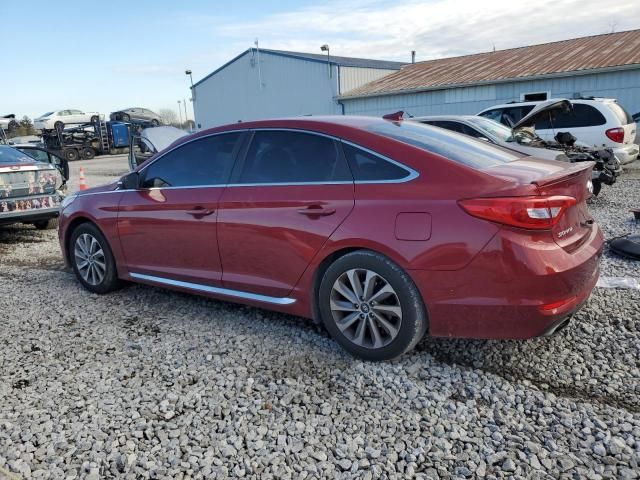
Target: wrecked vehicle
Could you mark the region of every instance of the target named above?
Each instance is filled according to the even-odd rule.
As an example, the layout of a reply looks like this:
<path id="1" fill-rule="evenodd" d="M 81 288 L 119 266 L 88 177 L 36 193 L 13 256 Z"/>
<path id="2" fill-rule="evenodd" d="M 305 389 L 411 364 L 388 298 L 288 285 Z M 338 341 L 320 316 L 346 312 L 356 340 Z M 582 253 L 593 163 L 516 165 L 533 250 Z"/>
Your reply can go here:
<path id="1" fill-rule="evenodd" d="M 8 114 L 0 117 L 0 130 L 4 130 L 12 132 L 18 128 L 19 124 L 16 118 L 15 114 Z"/>
<path id="2" fill-rule="evenodd" d="M 31 224 L 40 229 L 56 228 L 61 203 L 63 199 L 69 174 L 66 161 L 41 148 L 28 145 L 17 146 L 0 145 L 0 225 L 18 223 Z"/>
<path id="3" fill-rule="evenodd" d="M 546 121 L 552 124 L 554 116 L 560 112 L 567 114 L 572 111 L 572 103 L 567 99 L 545 101 L 538 104 L 512 128 L 513 141 L 520 146 L 541 148 L 563 152 L 568 158 L 570 162 L 592 161 L 596 162 L 592 175 L 592 192 L 595 196 L 600 192 L 602 184 L 611 185 L 615 183 L 617 177 L 622 172 L 621 163 L 615 154 L 613 149 L 609 147 L 596 148 L 577 141 L 576 137 L 569 132 L 563 131 L 556 131 L 553 141 L 547 141 L 536 135 L 535 123 Z"/>

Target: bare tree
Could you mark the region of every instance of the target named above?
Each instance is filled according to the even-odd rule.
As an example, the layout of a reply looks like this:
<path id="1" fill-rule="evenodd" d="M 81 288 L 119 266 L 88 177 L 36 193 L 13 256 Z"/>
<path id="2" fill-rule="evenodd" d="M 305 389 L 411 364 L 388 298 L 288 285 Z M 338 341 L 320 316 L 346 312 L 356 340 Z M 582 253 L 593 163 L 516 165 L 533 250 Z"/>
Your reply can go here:
<path id="1" fill-rule="evenodd" d="M 178 115 L 174 110 L 167 108 L 163 108 L 158 111 L 158 113 L 162 119 L 162 123 L 166 125 L 179 125 Z"/>

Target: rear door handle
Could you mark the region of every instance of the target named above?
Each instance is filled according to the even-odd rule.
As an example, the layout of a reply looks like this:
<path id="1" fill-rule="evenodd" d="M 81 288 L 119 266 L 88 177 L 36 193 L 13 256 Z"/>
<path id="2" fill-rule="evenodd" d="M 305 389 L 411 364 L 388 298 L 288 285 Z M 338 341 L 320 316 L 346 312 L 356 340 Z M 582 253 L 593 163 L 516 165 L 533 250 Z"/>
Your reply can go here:
<path id="1" fill-rule="evenodd" d="M 187 214 L 191 215 L 196 218 L 199 219 L 212 214 L 216 211 L 212 209 L 208 209 L 201 207 L 196 207 L 196 208 L 186 211 Z"/>
<path id="2" fill-rule="evenodd" d="M 336 212 L 335 208 L 325 208 L 319 205 L 311 205 L 305 208 L 301 208 L 297 210 L 298 213 L 304 215 L 311 217 L 327 216 L 332 215 Z"/>

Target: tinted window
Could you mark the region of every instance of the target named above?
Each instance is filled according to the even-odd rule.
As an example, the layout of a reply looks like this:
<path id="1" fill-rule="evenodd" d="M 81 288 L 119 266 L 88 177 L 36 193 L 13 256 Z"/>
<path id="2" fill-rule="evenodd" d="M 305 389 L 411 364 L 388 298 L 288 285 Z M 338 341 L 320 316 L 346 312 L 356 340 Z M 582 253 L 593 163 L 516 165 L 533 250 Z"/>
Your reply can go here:
<path id="1" fill-rule="evenodd" d="M 409 171 L 378 156 L 356 147 L 347 144 L 343 144 L 343 149 L 351 167 L 356 181 L 366 181 L 397 180 L 402 179 L 410 175 Z"/>
<path id="2" fill-rule="evenodd" d="M 509 127 L 512 127 L 528 114 L 534 107 L 534 105 L 519 105 L 521 106 L 508 107 L 503 109 L 502 114 L 500 118 L 495 120 Z"/>
<path id="3" fill-rule="evenodd" d="M 558 111 L 551 112 L 535 124 L 535 129 L 561 129 L 597 126 L 606 124 L 606 119 L 598 110 L 590 105 L 585 104 L 573 103 L 573 111 L 568 112 Z"/>
<path id="4" fill-rule="evenodd" d="M 616 103 L 607 103 L 607 105 L 614 113 L 619 120 L 622 125 L 626 125 L 634 122 L 633 118 L 622 106 Z"/>
<path id="5" fill-rule="evenodd" d="M 240 134 L 236 133 L 211 136 L 192 141 L 175 149 L 164 155 L 143 170 L 144 179 L 143 188 L 164 187 L 179 187 L 205 185 L 215 185 L 227 183 L 233 165 L 234 153 Z"/>
<path id="6" fill-rule="evenodd" d="M 238 183 L 286 183 L 352 181 L 352 177 L 348 167 L 344 160 L 340 155 L 336 142 L 329 138 L 317 135 L 298 132 L 284 131 L 258 131 L 254 135 L 241 172 L 238 179 Z"/>
<path id="7" fill-rule="evenodd" d="M 436 129 L 419 123 L 407 122 L 390 122 L 386 121 L 373 124 L 368 127 L 369 131 L 415 146 L 431 153 L 437 154 L 456 162 L 475 168 L 481 169 L 516 160 L 518 156 L 503 149 L 497 148 L 487 143 L 440 129 Z"/>

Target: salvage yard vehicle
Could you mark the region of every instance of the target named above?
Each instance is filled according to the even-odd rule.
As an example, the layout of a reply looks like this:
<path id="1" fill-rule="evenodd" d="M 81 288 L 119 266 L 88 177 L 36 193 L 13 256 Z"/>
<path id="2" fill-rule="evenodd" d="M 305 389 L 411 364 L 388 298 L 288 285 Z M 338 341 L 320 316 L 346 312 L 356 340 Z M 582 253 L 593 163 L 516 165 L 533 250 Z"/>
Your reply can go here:
<path id="1" fill-rule="evenodd" d="M 445 130 L 407 121 L 391 121 L 369 117 L 335 116 L 256 121 L 218 127 L 181 138 L 114 183 L 76 193 L 63 200 L 59 234 L 63 256 L 87 291 L 104 294 L 118 288 L 123 280 L 165 287 L 312 318 L 324 325 L 336 341 L 355 356 L 370 360 L 388 360 L 411 350 L 426 333 L 433 336 L 508 339 L 521 339 L 551 335 L 565 327 L 574 312 L 585 303 L 598 279 L 604 237 L 586 207 L 592 162 L 570 163 L 522 157 L 504 149 Z"/>
<path id="2" fill-rule="evenodd" d="M 152 126 L 158 126 L 162 124 L 162 118 L 156 113 L 148 109 L 137 107 L 132 107 L 111 113 L 110 116 L 111 121 L 119 121 L 140 124 L 148 124 Z"/>
<path id="3" fill-rule="evenodd" d="M 615 99 L 597 98 L 590 97 L 570 100 L 566 99 L 553 99 L 540 102 L 513 102 L 506 104 L 493 106 L 478 113 L 479 116 L 497 121 L 511 128 L 515 127 L 537 107 L 543 107 L 557 103 L 568 102 L 571 108 L 567 109 L 549 109 L 546 116 L 538 118 L 535 124 L 535 130 L 538 136 L 547 141 L 553 141 L 558 131 L 567 131 L 574 135 L 582 146 L 586 146 L 598 148 L 605 147 L 612 148 L 614 154 L 622 164 L 630 163 L 638 157 L 640 147 L 635 143 L 636 131 L 636 125 L 633 119 Z"/>
<path id="4" fill-rule="evenodd" d="M 15 118 L 15 114 L 8 114 L 0 117 L 0 129 L 5 130 L 11 132 L 15 130 L 19 125 L 18 121 Z"/>
<path id="5" fill-rule="evenodd" d="M 45 229 L 55 227 L 68 177 L 68 168 L 63 160 L 42 149 L 31 146 L 13 147 L 5 145 L 0 145 L 0 225 L 17 223 L 32 224 L 39 229 Z"/>
<path id="6" fill-rule="evenodd" d="M 90 123 L 95 123 L 103 117 L 97 112 L 85 112 L 73 109 L 69 109 L 67 110 L 62 110 L 47 112 L 34 120 L 34 128 L 41 130 L 62 130 L 65 126 L 74 125 L 78 125 Z"/>
<path id="7" fill-rule="evenodd" d="M 575 137 L 566 132 L 558 132 L 555 141 L 545 141 L 536 134 L 535 124 L 552 112 L 571 108 L 570 102 L 563 100 L 550 102 L 544 102 L 535 106 L 531 111 L 511 128 L 490 119 L 478 116 L 439 116 L 415 117 L 410 120 L 444 128 L 471 136 L 516 151 L 539 158 L 573 162 L 595 161 L 592 175 L 591 192 L 597 197 L 603 184 L 613 185 L 618 177 L 622 172 L 622 167 L 610 148 L 595 148 L 584 145 L 577 144 Z"/>

